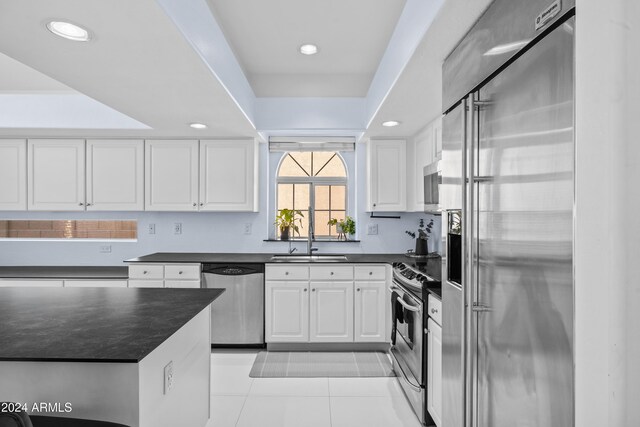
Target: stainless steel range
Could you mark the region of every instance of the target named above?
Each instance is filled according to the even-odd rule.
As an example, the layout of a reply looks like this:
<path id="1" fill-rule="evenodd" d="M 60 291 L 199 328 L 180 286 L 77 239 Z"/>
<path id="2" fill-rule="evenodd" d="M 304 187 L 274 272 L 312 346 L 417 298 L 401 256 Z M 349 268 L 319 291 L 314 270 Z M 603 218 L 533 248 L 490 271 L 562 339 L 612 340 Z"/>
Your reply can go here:
<path id="1" fill-rule="evenodd" d="M 392 357 L 393 366 L 405 394 L 422 424 L 431 425 L 433 421 L 427 411 L 426 402 L 427 364 L 427 351 L 426 347 L 427 339 L 426 330 L 427 314 L 425 308 L 429 289 L 440 288 L 440 282 L 426 274 L 426 263 L 393 263 L 393 280 L 391 288 L 391 311 L 392 319 L 391 348 L 390 353 Z"/>

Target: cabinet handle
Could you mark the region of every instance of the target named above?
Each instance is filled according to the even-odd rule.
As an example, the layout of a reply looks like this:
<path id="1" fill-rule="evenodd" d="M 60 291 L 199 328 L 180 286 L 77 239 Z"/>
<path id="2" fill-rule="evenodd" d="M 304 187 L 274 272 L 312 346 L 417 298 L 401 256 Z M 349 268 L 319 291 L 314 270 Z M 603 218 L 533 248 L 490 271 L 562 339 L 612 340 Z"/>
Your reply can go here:
<path id="1" fill-rule="evenodd" d="M 304 292 L 307 292 L 307 288 L 304 288 Z"/>
<path id="2" fill-rule="evenodd" d="M 432 314 L 434 314 L 438 313 L 438 310 L 434 308 L 432 308 L 431 311 Z"/>
<path id="3" fill-rule="evenodd" d="M 357 288 L 357 291 L 360 292 L 361 290 L 361 288 Z"/>
<path id="4" fill-rule="evenodd" d="M 330 275 L 334 275 L 334 274 L 333 270 L 331 273 L 330 271 Z"/>
<path id="5" fill-rule="evenodd" d="M 371 270 L 369 273 L 370 277 L 373 273 Z"/>
<path id="6" fill-rule="evenodd" d="M 312 292 L 315 292 L 317 290 L 314 288 L 312 288 Z"/>
<path id="7" fill-rule="evenodd" d="M 91 206 L 92 204 L 91 203 L 87 203 L 86 206 Z"/>
<path id="8" fill-rule="evenodd" d="M 144 272 L 143 270 L 143 274 L 147 274 L 149 272 L 145 270 Z"/>
<path id="9" fill-rule="evenodd" d="M 183 274 L 183 271 L 179 271 L 178 274 L 181 275 Z"/>
<path id="10" fill-rule="evenodd" d="M 195 208 L 197 205 L 197 203 L 194 202 L 193 205 Z"/>
<path id="11" fill-rule="evenodd" d="M 205 204 L 201 202 L 200 205 L 201 206 L 203 206 Z"/>
<path id="12" fill-rule="evenodd" d="M 289 272 L 287 271 L 286 270 L 285 275 L 289 275 Z"/>
<path id="13" fill-rule="evenodd" d="M 79 204 L 79 206 L 83 206 L 84 205 L 81 201 Z"/>

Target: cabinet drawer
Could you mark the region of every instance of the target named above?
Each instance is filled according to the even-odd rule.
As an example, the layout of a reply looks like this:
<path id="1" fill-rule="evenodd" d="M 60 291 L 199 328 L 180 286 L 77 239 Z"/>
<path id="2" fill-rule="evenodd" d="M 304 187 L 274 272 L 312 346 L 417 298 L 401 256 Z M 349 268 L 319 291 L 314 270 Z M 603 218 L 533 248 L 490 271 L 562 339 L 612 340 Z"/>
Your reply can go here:
<path id="1" fill-rule="evenodd" d="M 176 280 L 200 280 L 200 264 L 166 264 L 164 267 L 164 275 L 165 279 Z"/>
<path id="2" fill-rule="evenodd" d="M 165 280 L 164 284 L 166 289 L 167 288 L 200 288 L 200 281 L 194 280 Z"/>
<path id="3" fill-rule="evenodd" d="M 134 279 L 163 279 L 164 275 L 164 266 L 161 264 L 135 264 L 129 266 L 129 278 Z"/>
<path id="4" fill-rule="evenodd" d="M 352 265 L 344 266 L 346 265 L 332 265 L 328 266 L 310 266 L 310 280 L 328 280 L 332 281 L 337 280 L 353 280 L 354 276 L 353 269 Z"/>
<path id="5" fill-rule="evenodd" d="M 129 280 L 129 287 L 132 288 L 163 288 L 164 284 L 163 280 Z"/>
<path id="6" fill-rule="evenodd" d="M 359 265 L 354 267 L 354 272 L 355 280 L 371 280 L 380 281 L 386 279 L 386 265 Z"/>
<path id="7" fill-rule="evenodd" d="M 429 294 L 428 299 L 428 313 L 429 317 L 433 319 L 437 323 L 442 326 L 442 304 L 441 300 Z"/>
<path id="8" fill-rule="evenodd" d="M 63 287 L 63 280 L 44 280 L 22 279 L 2 279 L 0 282 L 0 287 Z"/>
<path id="9" fill-rule="evenodd" d="M 308 280 L 309 276 L 309 266 L 278 265 L 266 265 L 266 280 Z"/>

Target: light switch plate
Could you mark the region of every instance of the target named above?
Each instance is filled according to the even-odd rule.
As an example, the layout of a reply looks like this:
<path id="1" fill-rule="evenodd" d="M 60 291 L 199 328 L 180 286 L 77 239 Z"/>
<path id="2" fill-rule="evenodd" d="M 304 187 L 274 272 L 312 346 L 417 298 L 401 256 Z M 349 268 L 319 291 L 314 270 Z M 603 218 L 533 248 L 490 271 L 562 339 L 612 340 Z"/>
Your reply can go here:
<path id="1" fill-rule="evenodd" d="M 111 253 L 111 245 L 103 245 L 99 247 L 99 252 L 102 253 Z"/>
<path id="2" fill-rule="evenodd" d="M 378 224 L 368 224 L 367 230 L 367 234 L 370 235 L 377 235 L 378 233 Z"/>
<path id="3" fill-rule="evenodd" d="M 148 225 L 148 233 L 151 234 L 155 234 L 156 232 L 155 223 L 151 223 L 149 224 Z"/>
<path id="4" fill-rule="evenodd" d="M 171 360 L 164 368 L 164 395 L 168 394 L 168 392 L 172 390 L 174 383 L 174 376 L 173 363 Z"/>
<path id="5" fill-rule="evenodd" d="M 182 223 L 174 223 L 174 234 L 182 234 Z"/>
<path id="6" fill-rule="evenodd" d="M 245 235 L 249 235 L 252 234 L 252 223 L 245 223 L 244 226 L 244 233 Z"/>

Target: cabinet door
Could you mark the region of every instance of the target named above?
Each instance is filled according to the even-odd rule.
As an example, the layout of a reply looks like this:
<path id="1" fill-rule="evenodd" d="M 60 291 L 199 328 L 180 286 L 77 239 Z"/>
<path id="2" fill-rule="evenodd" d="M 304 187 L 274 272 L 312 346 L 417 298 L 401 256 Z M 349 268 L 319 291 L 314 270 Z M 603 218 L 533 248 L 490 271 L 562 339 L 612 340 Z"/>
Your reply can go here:
<path id="1" fill-rule="evenodd" d="M 311 289 L 310 300 L 310 342 L 353 342 L 353 281 L 319 282 L 312 281 L 310 284 Z"/>
<path id="2" fill-rule="evenodd" d="M 164 283 L 165 288 L 200 288 L 202 283 L 198 280 L 165 280 Z"/>
<path id="3" fill-rule="evenodd" d="M 27 149 L 26 140 L 2 140 L 0 143 L 0 210 L 26 210 L 27 206 Z"/>
<path id="4" fill-rule="evenodd" d="M 144 173 L 144 142 L 140 140 L 87 140 L 87 172 L 86 176 L 87 192 L 87 210 L 144 210 L 144 189 L 143 185 Z"/>
<path id="5" fill-rule="evenodd" d="M 397 212 L 406 210 L 406 140 L 370 140 L 368 147 L 367 165 L 368 173 L 368 211 L 392 211 Z"/>
<path id="6" fill-rule="evenodd" d="M 255 203 L 256 188 L 257 144 L 254 140 L 232 140 L 228 141 L 200 141 L 200 210 L 217 211 L 257 211 L 257 203 Z"/>
<path id="7" fill-rule="evenodd" d="M 36 139 L 28 141 L 28 210 L 67 211 L 81 211 L 85 209 L 85 144 L 84 140 L 53 139 L 49 140 Z"/>
<path id="8" fill-rule="evenodd" d="M 131 288 L 164 288 L 164 281 L 162 280 L 131 280 L 131 278 L 128 282 L 128 287 Z"/>
<path id="9" fill-rule="evenodd" d="M 296 281 L 270 281 L 266 283 L 265 304 L 265 324 L 266 342 L 309 342 L 309 301 L 308 282 Z"/>
<path id="10" fill-rule="evenodd" d="M 386 289 L 384 281 L 378 281 L 364 282 L 357 281 L 355 284 L 355 301 L 354 338 L 355 342 L 384 342 L 386 329 Z"/>
<path id="11" fill-rule="evenodd" d="M 198 141 L 192 140 L 146 140 L 145 145 L 145 210 L 160 211 L 198 211 Z"/>
<path id="12" fill-rule="evenodd" d="M 427 408 L 437 426 L 441 426 L 442 402 L 442 328 L 430 318 L 428 320 L 428 359 L 427 363 L 428 367 L 427 392 Z"/>

